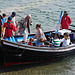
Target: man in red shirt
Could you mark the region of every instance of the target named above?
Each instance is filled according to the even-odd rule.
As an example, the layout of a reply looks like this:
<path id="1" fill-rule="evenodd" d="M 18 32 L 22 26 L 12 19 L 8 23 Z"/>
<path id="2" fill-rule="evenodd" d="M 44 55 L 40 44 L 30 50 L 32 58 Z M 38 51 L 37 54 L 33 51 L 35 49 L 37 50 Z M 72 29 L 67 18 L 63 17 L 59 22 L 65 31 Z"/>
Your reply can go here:
<path id="1" fill-rule="evenodd" d="M 15 27 L 15 26 L 12 21 L 12 17 L 10 17 L 12 16 L 8 17 L 8 21 L 5 23 L 4 23 L 3 27 L 7 28 L 5 30 L 5 38 L 12 37 L 13 36 L 13 32 L 11 31 L 15 31 L 14 32 L 18 30 L 18 27 Z"/>
<path id="2" fill-rule="evenodd" d="M 61 21 L 61 28 L 64 29 L 69 29 L 69 25 L 70 25 L 72 21 L 70 17 L 68 15 L 67 11 L 64 11 L 64 14 Z"/>

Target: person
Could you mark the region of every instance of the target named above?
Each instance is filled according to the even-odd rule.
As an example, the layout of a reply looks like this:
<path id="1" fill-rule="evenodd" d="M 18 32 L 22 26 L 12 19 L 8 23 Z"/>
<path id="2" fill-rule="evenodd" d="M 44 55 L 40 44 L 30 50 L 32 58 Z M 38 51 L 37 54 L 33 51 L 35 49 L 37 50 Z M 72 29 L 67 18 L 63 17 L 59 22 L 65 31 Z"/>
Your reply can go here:
<path id="1" fill-rule="evenodd" d="M 12 18 L 12 22 L 14 23 L 15 27 L 18 27 L 17 21 L 15 20 L 16 12 L 12 12 L 11 16 Z M 17 30 L 15 33 L 13 32 L 14 35 L 18 35 L 18 34 Z"/>
<path id="2" fill-rule="evenodd" d="M 24 37 L 22 42 L 25 43 L 26 43 L 28 35 L 29 32 L 30 34 L 30 25 L 32 25 L 32 21 L 31 16 L 29 13 L 25 18 L 22 18 L 18 23 L 20 36 L 21 35 L 23 34 L 23 38 Z"/>
<path id="3" fill-rule="evenodd" d="M 44 34 L 41 29 L 41 24 L 36 24 L 36 27 L 37 31 L 35 37 L 34 35 L 34 40 L 37 36 L 37 40 L 36 45 L 39 46 L 44 46 L 44 41 L 46 41 L 46 38 Z"/>
<path id="4" fill-rule="evenodd" d="M 4 12 L 2 16 L 3 16 L 2 22 L 3 24 L 7 21 L 6 18 L 6 14 Z"/>
<path id="5" fill-rule="evenodd" d="M 15 20 L 16 12 L 12 12 L 12 15 L 11 13 L 12 20 L 15 26 L 16 26 L 17 22 Z"/>
<path id="6" fill-rule="evenodd" d="M 55 39 L 52 40 L 52 44 L 50 44 L 50 46 L 59 47 L 60 47 L 60 43 L 61 43 L 59 39 L 59 34 L 57 32 L 55 35 Z"/>
<path id="7" fill-rule="evenodd" d="M 2 20 L 2 16 L 0 14 L 0 39 L 1 37 L 1 33 L 2 29 L 1 31 Z"/>
<path id="8" fill-rule="evenodd" d="M 70 25 L 72 21 L 70 17 L 68 15 L 67 11 L 64 11 L 64 14 L 61 21 L 61 28 L 64 29 L 69 29 L 69 25 Z"/>
<path id="9" fill-rule="evenodd" d="M 35 40 L 32 38 L 30 38 L 28 44 L 28 45 L 32 45 L 33 47 L 33 43 L 31 43 Z"/>
<path id="10" fill-rule="evenodd" d="M 3 24 L 7 21 L 6 18 L 6 14 L 4 12 L 3 14 L 2 17 L 3 15 L 2 22 L 2 27 L 1 25 L 2 29 L 2 33 L 1 34 L 3 38 L 4 35 L 4 31 Z"/>
<path id="11" fill-rule="evenodd" d="M 64 37 L 61 41 L 62 45 L 62 47 L 66 47 L 66 46 L 70 45 L 70 37 L 68 33 L 64 33 Z"/>
<path id="12" fill-rule="evenodd" d="M 12 21 L 12 17 L 10 17 L 12 16 L 8 17 L 8 21 L 5 23 L 4 23 L 3 27 L 5 27 L 5 33 L 4 38 L 8 38 L 13 36 L 12 31 L 14 31 L 14 32 L 18 30 L 18 27 L 15 27 L 15 26 Z"/>

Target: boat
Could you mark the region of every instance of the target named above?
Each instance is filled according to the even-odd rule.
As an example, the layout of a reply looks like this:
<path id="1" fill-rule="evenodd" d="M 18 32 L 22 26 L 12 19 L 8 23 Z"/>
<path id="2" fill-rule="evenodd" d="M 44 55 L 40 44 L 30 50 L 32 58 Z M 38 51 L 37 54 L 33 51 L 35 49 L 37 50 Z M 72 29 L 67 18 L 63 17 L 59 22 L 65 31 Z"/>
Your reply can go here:
<path id="1" fill-rule="evenodd" d="M 41 47 L 33 45 L 33 46 L 27 44 L 29 43 L 25 43 L 25 44 L 18 41 L 22 41 L 23 39 L 23 35 L 18 35 L 11 38 L 4 39 L 0 39 L 0 64 L 6 66 L 17 65 L 24 64 L 39 63 L 51 61 L 56 61 L 62 59 L 71 55 L 75 54 L 75 30 L 74 26 L 75 27 L 74 25 L 69 25 L 73 27 L 74 28 L 63 30 L 65 29 L 59 30 L 60 29 L 48 31 L 44 32 L 45 35 L 47 39 L 44 43 L 45 43 L 45 47 Z M 71 42 L 69 46 L 65 47 L 49 47 L 49 43 L 50 44 L 52 39 L 51 36 L 54 37 L 55 33 L 58 33 L 59 31 L 60 37 L 61 40 L 63 38 L 63 34 L 66 32 L 67 32 L 69 33 Z M 27 39 L 33 38 L 35 34 L 29 34 Z M 63 16 L 63 11 L 61 11 L 59 23 L 60 24 L 62 16 Z M 36 43 L 36 39 L 33 43 L 34 44 Z"/>
<path id="2" fill-rule="evenodd" d="M 22 35 L 14 36 L 15 41 L 11 41 L 8 39 L 0 39 L 0 64 L 3 64 L 5 66 L 17 65 L 21 64 L 25 64 L 38 63 L 43 62 L 54 61 L 62 59 L 71 55 L 75 54 L 75 41 L 74 34 L 75 36 L 75 31 L 71 29 L 67 30 L 59 30 L 59 32 L 61 35 L 61 38 L 63 38 L 63 33 L 62 35 L 61 33 L 65 31 L 66 33 L 66 31 L 70 33 L 69 34 L 71 39 L 71 44 L 69 46 L 65 47 L 47 47 L 49 46 L 43 47 L 33 46 L 26 44 L 28 43 L 23 44 L 23 43 L 17 41 L 21 41 L 23 40 L 23 36 Z M 52 33 L 53 37 L 56 32 L 56 30 L 50 30 L 52 31 L 48 31 L 44 32 L 45 35 L 47 39 L 48 40 L 44 43 L 47 45 L 51 42 L 49 42 L 50 40 L 50 36 Z M 28 39 L 33 38 L 35 34 L 29 34 L 28 37 Z M 37 41 L 32 42 L 34 43 Z"/>

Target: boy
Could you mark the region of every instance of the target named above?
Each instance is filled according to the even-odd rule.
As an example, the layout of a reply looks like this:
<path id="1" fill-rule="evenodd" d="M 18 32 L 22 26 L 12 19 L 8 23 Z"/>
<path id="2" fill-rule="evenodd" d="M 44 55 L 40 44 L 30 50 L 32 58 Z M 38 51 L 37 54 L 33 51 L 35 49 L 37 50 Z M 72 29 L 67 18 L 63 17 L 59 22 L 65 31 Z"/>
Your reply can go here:
<path id="1" fill-rule="evenodd" d="M 35 40 L 32 38 L 30 38 L 28 44 L 28 45 L 32 45 L 33 46 L 32 42 Z"/>
<path id="2" fill-rule="evenodd" d="M 60 47 L 60 43 L 61 43 L 59 39 L 59 34 L 55 34 L 55 39 L 53 39 L 52 44 L 49 44 L 51 45 L 49 46 Z"/>

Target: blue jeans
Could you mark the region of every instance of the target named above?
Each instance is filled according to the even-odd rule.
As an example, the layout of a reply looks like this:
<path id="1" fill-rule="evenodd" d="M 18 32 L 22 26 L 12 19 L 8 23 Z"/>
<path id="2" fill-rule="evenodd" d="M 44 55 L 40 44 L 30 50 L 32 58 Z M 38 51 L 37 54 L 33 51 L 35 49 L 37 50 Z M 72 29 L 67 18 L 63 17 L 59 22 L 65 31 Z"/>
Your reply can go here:
<path id="1" fill-rule="evenodd" d="M 43 45 L 44 43 L 45 42 L 41 42 L 37 40 L 36 43 L 37 46 Z"/>

